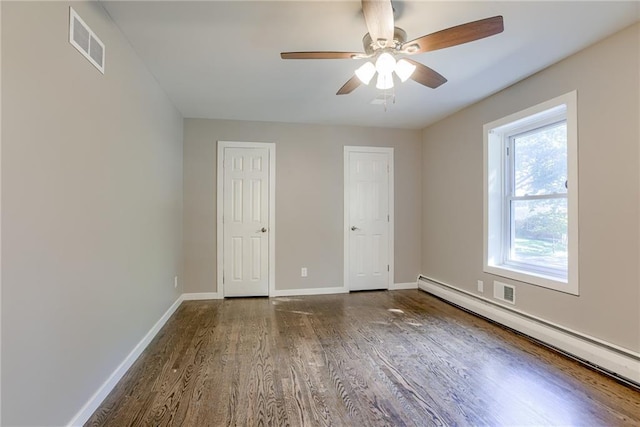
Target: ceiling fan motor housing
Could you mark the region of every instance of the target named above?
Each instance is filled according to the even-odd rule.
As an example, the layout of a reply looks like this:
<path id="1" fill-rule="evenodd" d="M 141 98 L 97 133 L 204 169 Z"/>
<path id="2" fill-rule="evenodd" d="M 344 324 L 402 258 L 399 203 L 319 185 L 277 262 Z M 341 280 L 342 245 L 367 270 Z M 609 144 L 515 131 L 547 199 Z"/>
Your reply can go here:
<path id="1" fill-rule="evenodd" d="M 407 36 L 405 31 L 398 27 L 394 27 L 394 39 L 391 43 L 387 42 L 386 45 L 381 46 L 377 41 L 373 41 L 369 33 L 366 33 L 363 38 L 363 45 L 366 55 L 374 55 L 376 51 L 380 49 L 389 48 L 393 50 L 399 50 L 400 48 L 406 41 Z"/>

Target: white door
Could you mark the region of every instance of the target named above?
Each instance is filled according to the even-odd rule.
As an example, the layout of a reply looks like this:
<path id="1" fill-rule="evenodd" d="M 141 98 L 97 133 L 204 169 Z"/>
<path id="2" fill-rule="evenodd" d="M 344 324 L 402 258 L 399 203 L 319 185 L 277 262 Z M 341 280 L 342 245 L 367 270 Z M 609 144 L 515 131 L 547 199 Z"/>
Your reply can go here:
<path id="1" fill-rule="evenodd" d="M 225 147 L 223 151 L 223 168 L 224 172 L 223 193 L 223 282 L 224 296 L 267 296 L 269 292 L 269 241 L 270 237 L 269 204 L 269 166 L 269 148 L 241 148 Z"/>
<path id="2" fill-rule="evenodd" d="M 392 279 L 391 258 L 393 250 L 391 214 L 392 200 L 392 148 L 345 147 L 345 222 L 346 228 L 345 247 L 345 280 L 349 290 L 388 289 Z"/>

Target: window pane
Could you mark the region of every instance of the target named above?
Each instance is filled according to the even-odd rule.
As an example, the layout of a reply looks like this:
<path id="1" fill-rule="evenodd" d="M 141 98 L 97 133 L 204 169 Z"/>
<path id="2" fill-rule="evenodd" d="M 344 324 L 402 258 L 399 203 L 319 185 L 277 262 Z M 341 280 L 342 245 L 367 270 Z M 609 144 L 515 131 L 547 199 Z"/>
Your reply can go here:
<path id="1" fill-rule="evenodd" d="M 567 179 L 567 137 L 566 122 L 561 122 L 529 132 L 515 136 L 513 140 L 514 170 L 514 195 L 518 196 L 566 193 L 565 183 Z"/>
<path id="2" fill-rule="evenodd" d="M 557 198 L 555 199 L 520 200 L 511 200 L 511 237 L 510 260 L 542 267 L 567 270 L 568 231 L 567 202 L 567 198 Z"/>

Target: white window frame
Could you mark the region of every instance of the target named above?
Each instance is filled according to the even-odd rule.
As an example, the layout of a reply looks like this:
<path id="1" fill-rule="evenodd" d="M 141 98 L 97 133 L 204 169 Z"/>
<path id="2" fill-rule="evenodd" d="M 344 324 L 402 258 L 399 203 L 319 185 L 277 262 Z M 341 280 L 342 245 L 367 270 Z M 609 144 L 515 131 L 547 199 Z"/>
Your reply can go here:
<path id="1" fill-rule="evenodd" d="M 483 179 L 484 223 L 483 228 L 484 236 L 483 269 L 487 273 L 579 296 L 578 253 L 578 143 L 577 120 L 577 92 L 574 91 L 484 125 L 483 130 L 484 139 L 483 156 L 484 175 Z M 505 263 L 504 252 L 509 248 L 507 191 L 506 184 L 509 164 L 506 158 L 504 137 L 520 130 L 532 129 L 566 118 L 567 131 L 567 164 L 568 184 L 567 195 L 568 217 L 568 265 L 566 277 L 560 276 L 542 268 L 533 268 L 525 264 Z"/>

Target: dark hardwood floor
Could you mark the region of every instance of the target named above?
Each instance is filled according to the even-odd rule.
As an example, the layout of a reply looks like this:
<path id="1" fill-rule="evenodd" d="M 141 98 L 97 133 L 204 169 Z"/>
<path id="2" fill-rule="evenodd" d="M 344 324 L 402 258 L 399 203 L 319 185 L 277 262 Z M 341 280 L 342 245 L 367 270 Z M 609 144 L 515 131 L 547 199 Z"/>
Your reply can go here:
<path id="1" fill-rule="evenodd" d="M 366 292 L 338 295 L 264 299 L 237 299 L 184 302 L 150 345 L 86 424 L 90 426 L 168 425 L 183 426 L 511 426 L 538 425 L 587 426 L 640 426 L 640 393 L 559 354 L 417 290 Z"/>

